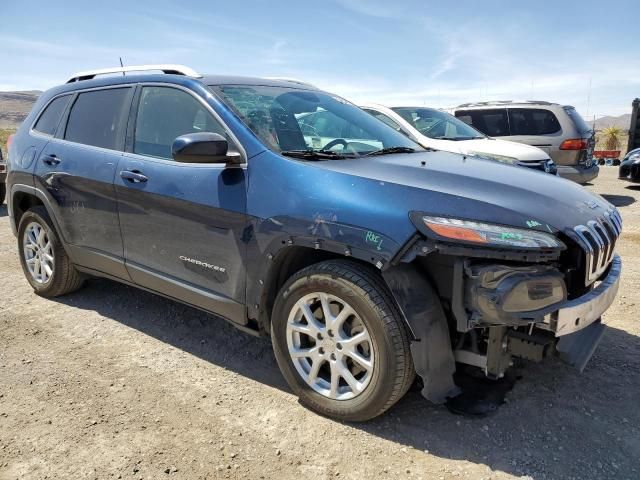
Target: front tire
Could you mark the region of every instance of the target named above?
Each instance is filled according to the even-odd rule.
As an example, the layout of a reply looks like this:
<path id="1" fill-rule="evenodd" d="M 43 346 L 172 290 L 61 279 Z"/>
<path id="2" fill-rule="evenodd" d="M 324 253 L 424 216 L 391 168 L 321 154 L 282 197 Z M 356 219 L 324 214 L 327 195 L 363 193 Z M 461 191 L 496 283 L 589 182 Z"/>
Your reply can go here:
<path id="1" fill-rule="evenodd" d="M 45 208 L 40 206 L 32 208 L 23 214 L 20 220 L 18 231 L 19 251 L 21 264 L 25 275 L 36 294 L 49 298 L 70 293 L 80 288 L 83 284 L 83 278 L 74 266 L 64 249 L 60 239 Z"/>
<path id="2" fill-rule="evenodd" d="M 320 413 L 343 421 L 364 421 L 380 415 L 400 399 L 410 387 L 415 375 L 409 347 L 409 335 L 396 305 L 382 280 L 372 268 L 350 261 L 336 260 L 315 264 L 300 271 L 287 281 L 277 297 L 272 314 L 271 333 L 275 356 L 286 380 L 303 404 Z"/>

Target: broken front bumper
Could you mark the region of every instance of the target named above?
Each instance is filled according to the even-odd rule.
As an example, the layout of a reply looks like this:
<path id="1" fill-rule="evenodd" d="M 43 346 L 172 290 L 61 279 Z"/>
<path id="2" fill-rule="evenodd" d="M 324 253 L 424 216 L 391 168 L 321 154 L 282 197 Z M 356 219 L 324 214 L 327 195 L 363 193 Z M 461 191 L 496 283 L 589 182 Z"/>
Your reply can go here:
<path id="1" fill-rule="evenodd" d="M 555 351 L 562 360 L 582 371 L 598 346 L 604 331 L 600 318 L 613 302 L 618 291 L 622 266 L 620 257 L 615 254 L 607 274 L 590 292 L 578 298 L 565 301 L 543 316 L 528 325 L 496 325 L 489 327 L 486 339 L 486 353 L 478 347 L 470 350 L 463 340 L 462 347 L 454 351 L 456 361 L 480 367 L 488 377 L 500 378 L 512 363 L 512 356 L 533 361 L 540 361 L 549 354 Z"/>
<path id="2" fill-rule="evenodd" d="M 568 302 L 565 306 L 545 319 L 545 324 L 559 339 L 556 345 L 556 350 L 560 358 L 565 362 L 573 366 L 582 372 L 596 349 L 604 332 L 604 326 L 600 320 L 601 316 L 612 304 L 618 291 L 622 266 L 621 258 L 615 254 L 607 276 L 591 291 L 583 296 Z"/>
<path id="3" fill-rule="evenodd" d="M 622 267 L 622 263 L 619 255 L 614 255 L 608 274 L 593 290 L 578 298 L 568 301 L 557 311 L 545 316 L 544 323 L 540 326 L 553 332 L 558 336 L 568 335 L 583 329 L 597 321 L 613 302 L 618 291 Z"/>

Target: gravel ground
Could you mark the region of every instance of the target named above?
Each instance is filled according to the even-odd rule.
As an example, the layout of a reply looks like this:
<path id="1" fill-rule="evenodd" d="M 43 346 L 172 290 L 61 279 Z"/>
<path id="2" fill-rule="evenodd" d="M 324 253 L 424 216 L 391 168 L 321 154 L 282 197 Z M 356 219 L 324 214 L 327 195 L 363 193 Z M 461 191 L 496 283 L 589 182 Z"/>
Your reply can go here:
<path id="1" fill-rule="evenodd" d="M 534 479 L 640 479 L 640 352 L 638 310 L 640 276 L 640 189 L 617 181 L 615 167 L 602 167 L 600 177 L 589 187 L 620 207 L 625 224 L 619 250 L 625 264 L 620 294 L 604 319 L 608 327 L 601 345 L 582 376 L 555 360 L 527 367 L 497 414 L 480 420 L 452 415 L 443 407 L 431 405 L 413 390 L 384 416 L 364 424 L 343 424 L 321 417 L 300 406 L 280 376 L 268 341 L 244 334 L 216 318 L 177 303 L 109 281 L 92 279 L 84 290 L 52 301 L 34 296 L 21 272 L 5 206 L 0 207 L 0 276 L 3 285 L 0 306 L 0 479 L 82 478 L 95 479 L 313 478 Z"/>

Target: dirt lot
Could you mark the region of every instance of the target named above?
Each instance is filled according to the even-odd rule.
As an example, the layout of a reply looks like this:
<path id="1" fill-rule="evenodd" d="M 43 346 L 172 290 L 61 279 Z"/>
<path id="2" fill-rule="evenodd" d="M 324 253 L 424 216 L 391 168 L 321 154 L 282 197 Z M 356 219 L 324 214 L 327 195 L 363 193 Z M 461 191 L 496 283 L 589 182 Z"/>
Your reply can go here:
<path id="1" fill-rule="evenodd" d="M 640 188 L 617 182 L 615 167 L 603 167 L 592 189 L 619 206 L 626 226 L 619 249 L 625 263 L 621 292 L 604 320 L 608 326 L 603 342 L 582 376 L 556 361 L 528 366 L 496 415 L 481 420 L 452 415 L 445 408 L 430 405 L 416 392 L 411 392 L 387 414 L 366 424 L 348 425 L 322 418 L 300 406 L 281 378 L 268 341 L 243 334 L 222 321 L 185 306 L 110 281 L 94 280 L 75 294 L 52 301 L 35 296 L 22 276 L 5 206 L 0 207 L 0 418 L 0 479 L 50 478 L 89 479 L 314 478 L 533 479 L 640 479 L 640 317 Z"/>

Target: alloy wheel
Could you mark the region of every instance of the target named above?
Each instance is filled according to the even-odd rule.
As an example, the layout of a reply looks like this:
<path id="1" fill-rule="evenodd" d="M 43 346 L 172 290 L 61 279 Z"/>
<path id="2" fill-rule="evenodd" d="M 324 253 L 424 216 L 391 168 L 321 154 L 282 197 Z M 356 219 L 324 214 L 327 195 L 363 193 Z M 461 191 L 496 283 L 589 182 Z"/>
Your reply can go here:
<path id="1" fill-rule="evenodd" d="M 305 382 L 315 391 L 328 398 L 336 400 L 348 400 L 361 394 L 369 385 L 375 366 L 375 354 L 372 341 L 366 326 L 354 309 L 345 301 L 333 295 L 321 292 L 314 292 L 303 297 L 295 303 L 289 314 L 286 330 L 288 350 L 291 359 L 297 371 Z"/>
<path id="2" fill-rule="evenodd" d="M 36 222 L 31 222 L 24 231 L 23 240 L 23 255 L 28 270 L 33 279 L 40 284 L 44 284 L 48 282 L 53 275 L 55 264 L 53 249 L 52 244 L 44 227 Z"/>

